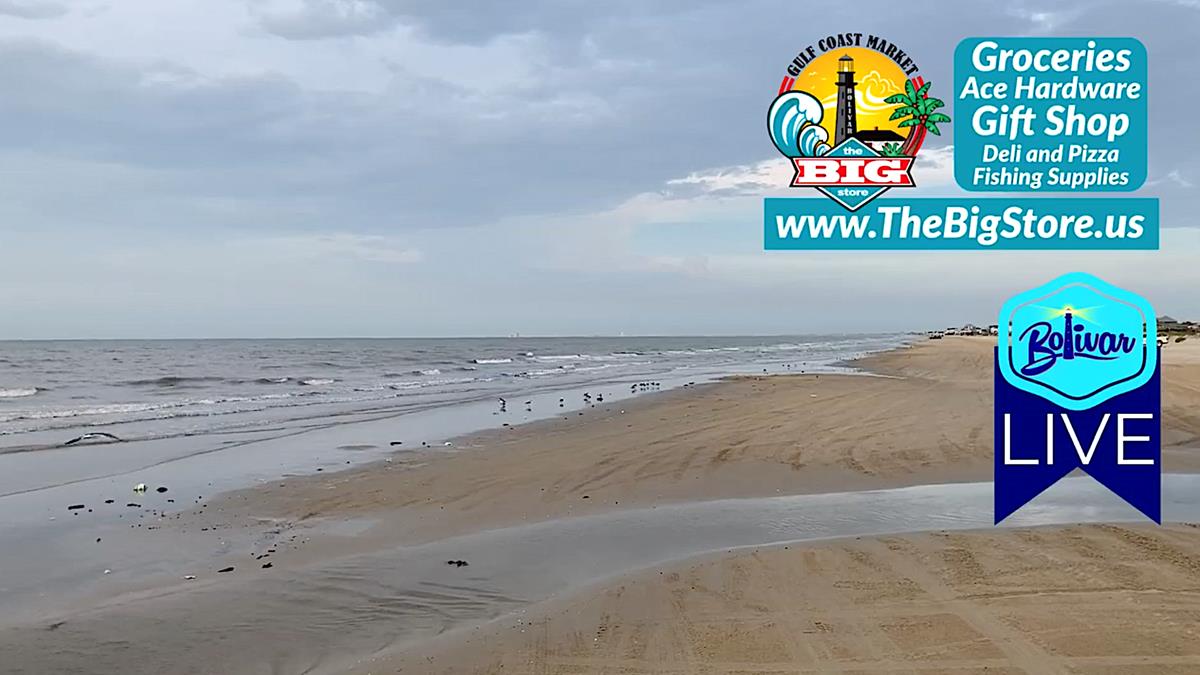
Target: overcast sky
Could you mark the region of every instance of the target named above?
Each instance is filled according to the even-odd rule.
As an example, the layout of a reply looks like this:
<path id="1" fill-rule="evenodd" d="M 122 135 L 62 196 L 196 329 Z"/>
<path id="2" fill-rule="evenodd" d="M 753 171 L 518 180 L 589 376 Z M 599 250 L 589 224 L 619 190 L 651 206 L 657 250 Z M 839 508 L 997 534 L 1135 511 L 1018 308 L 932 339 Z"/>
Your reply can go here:
<path id="1" fill-rule="evenodd" d="M 768 333 L 918 329 L 970 321 L 987 324 L 1008 295 L 1068 271 L 1088 271 L 1147 295 L 1160 312 L 1200 319 L 1200 201 L 1194 37 L 1200 34 L 1200 2 L 871 2 L 810 4 L 786 1 L 522 0 L 518 2 L 409 0 L 0 0 L 0 338 L 89 337 Z M 1150 179 L 1141 194 L 1162 197 L 1162 251 L 1154 253 L 766 253 L 762 251 L 761 197 L 786 193 L 787 166 L 766 137 L 763 120 L 785 66 L 799 49 L 829 32 L 878 32 L 912 53 L 942 99 L 952 100 L 951 56 L 958 39 L 981 35 L 1132 35 L 1144 41 L 1150 54 Z M 949 166 L 954 124 L 917 160 L 918 194 L 955 193 Z"/>

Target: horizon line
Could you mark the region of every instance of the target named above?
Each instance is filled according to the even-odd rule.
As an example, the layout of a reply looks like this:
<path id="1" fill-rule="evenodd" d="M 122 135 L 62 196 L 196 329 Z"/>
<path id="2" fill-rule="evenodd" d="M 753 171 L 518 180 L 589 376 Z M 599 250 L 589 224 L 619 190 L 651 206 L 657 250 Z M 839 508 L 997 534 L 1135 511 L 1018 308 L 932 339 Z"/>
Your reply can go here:
<path id="1" fill-rule="evenodd" d="M 264 336 L 158 337 L 54 337 L 0 338 L 0 343 L 9 342 L 74 342 L 97 341 L 229 341 L 242 340 L 246 341 L 287 340 L 469 340 L 532 339 L 618 339 L 649 338 L 694 338 L 785 337 L 838 335 L 883 335 L 916 333 L 918 329 L 897 330 L 865 330 L 774 333 L 691 333 L 663 334 L 549 334 L 509 335 L 442 335 L 420 336 L 392 336 L 346 335 L 269 337 Z"/>

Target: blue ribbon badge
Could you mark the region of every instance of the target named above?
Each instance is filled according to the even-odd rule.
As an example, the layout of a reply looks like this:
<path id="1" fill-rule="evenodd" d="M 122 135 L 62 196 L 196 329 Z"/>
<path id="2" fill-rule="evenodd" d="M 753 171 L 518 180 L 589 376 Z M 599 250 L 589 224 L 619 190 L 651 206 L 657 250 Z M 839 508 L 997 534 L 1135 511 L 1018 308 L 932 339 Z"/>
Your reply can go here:
<path id="1" fill-rule="evenodd" d="M 1161 523 L 1161 390 L 1155 315 L 1146 299 L 1084 273 L 1071 273 L 1011 298 L 1000 310 L 995 366 L 995 520 L 997 524 L 1076 468 L 1083 470 L 1153 521 Z"/>

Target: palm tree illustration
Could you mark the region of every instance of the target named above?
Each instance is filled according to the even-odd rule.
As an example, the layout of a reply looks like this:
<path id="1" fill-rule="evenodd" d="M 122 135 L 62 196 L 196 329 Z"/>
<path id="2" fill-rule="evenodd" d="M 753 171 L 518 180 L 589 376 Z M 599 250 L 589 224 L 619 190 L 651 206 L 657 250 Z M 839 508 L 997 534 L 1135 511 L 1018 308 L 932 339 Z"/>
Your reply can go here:
<path id="1" fill-rule="evenodd" d="M 931 83 L 926 81 L 918 90 L 910 80 L 905 82 L 905 92 L 892 95 L 884 99 L 887 103 L 898 104 L 889 119 L 893 120 L 908 116 L 910 117 L 899 123 L 898 127 L 913 127 L 904 145 L 903 155 L 911 155 L 919 147 L 927 131 L 940 136 L 937 123 L 949 123 L 952 119 L 946 115 L 934 111 L 945 106 L 942 100 L 926 96 Z"/>
<path id="2" fill-rule="evenodd" d="M 900 143 L 890 142 L 892 143 L 885 143 L 882 148 L 883 155 L 886 157 L 897 157 L 903 155 L 903 149 Z"/>

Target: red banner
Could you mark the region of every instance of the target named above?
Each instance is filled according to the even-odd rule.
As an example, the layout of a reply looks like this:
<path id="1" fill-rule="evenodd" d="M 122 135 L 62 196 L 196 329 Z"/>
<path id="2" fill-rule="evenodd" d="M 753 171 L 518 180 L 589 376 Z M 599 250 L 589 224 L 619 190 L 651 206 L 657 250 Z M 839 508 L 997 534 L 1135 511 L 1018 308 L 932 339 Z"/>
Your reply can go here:
<path id="1" fill-rule="evenodd" d="M 840 186 L 860 186 L 901 187 L 914 185 L 911 172 L 912 157 L 793 157 L 796 174 L 791 184 L 792 187 Z"/>

